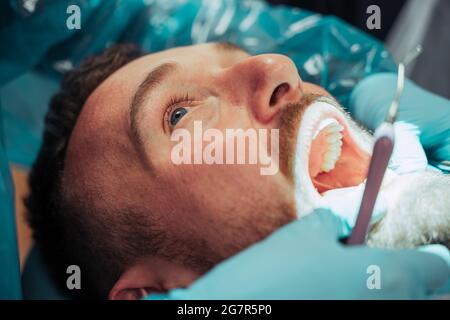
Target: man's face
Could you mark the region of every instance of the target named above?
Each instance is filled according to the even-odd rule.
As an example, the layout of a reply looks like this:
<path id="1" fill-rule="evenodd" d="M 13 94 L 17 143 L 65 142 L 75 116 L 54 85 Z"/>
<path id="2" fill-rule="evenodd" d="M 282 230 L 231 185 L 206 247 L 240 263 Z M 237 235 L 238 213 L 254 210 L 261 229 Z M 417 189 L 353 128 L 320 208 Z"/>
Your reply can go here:
<path id="1" fill-rule="evenodd" d="M 305 106 L 299 103 L 305 94 L 328 95 L 323 89 L 301 81 L 297 69 L 290 59 L 281 55 L 268 55 L 252 56 L 236 47 L 226 44 L 207 44 L 177 48 L 145 56 L 126 65 L 103 82 L 88 99 L 73 131 L 66 156 L 64 181 L 70 197 L 81 199 L 90 199 L 97 212 L 104 212 L 105 225 L 121 220 L 107 213 L 119 208 L 124 212 L 139 213 L 136 223 L 146 225 L 146 219 L 165 235 L 161 253 L 203 272 L 216 263 L 264 237 L 296 217 L 291 178 L 286 169 L 288 139 L 283 139 L 283 132 L 295 132 L 291 129 L 286 131 L 284 126 L 294 127 L 292 117 L 299 119 Z M 281 170 L 272 175 L 261 175 L 261 164 L 175 164 L 172 157 L 173 148 L 179 143 L 170 138 L 176 129 L 186 129 L 194 138 L 194 123 L 201 120 L 203 130 L 214 128 L 224 133 L 228 129 L 280 129 Z M 287 121 L 286 115 L 290 115 L 291 121 Z"/>

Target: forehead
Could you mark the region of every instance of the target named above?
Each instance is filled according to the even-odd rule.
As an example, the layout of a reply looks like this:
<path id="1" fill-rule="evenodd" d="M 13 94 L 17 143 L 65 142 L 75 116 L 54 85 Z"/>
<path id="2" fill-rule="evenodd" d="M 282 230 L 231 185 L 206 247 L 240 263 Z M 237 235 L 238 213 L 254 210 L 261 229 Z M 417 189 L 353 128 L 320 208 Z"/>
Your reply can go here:
<path id="1" fill-rule="evenodd" d="M 235 46 L 228 44 L 203 44 L 191 46 L 179 47 L 146 55 L 131 62 L 116 71 L 95 89 L 85 104 L 72 134 L 71 141 L 79 145 L 90 140 L 90 144 L 97 140 L 102 141 L 106 144 L 105 138 L 116 139 L 118 136 L 125 140 L 127 136 L 123 134 L 129 125 L 128 116 L 132 99 L 139 85 L 153 68 L 166 62 L 176 62 L 183 68 L 191 70 L 202 70 L 208 63 L 212 68 L 220 62 L 222 56 L 221 52 L 228 51 L 237 51 Z"/>
<path id="2" fill-rule="evenodd" d="M 194 63 L 202 58 L 198 57 L 208 55 L 208 51 L 211 50 L 210 45 L 198 45 L 194 46 L 180 47 L 146 55 L 135 60 L 129 63 L 118 70 L 109 77 L 95 90 L 93 94 L 100 94 L 104 88 L 110 88 L 110 86 L 118 85 L 122 85 L 126 87 L 134 87 L 139 84 L 150 70 L 163 63 L 170 61 L 175 61 L 181 64 Z"/>
<path id="3" fill-rule="evenodd" d="M 225 59 L 228 55 L 220 53 L 226 52 L 247 53 L 235 45 L 227 43 L 209 43 L 204 44 L 180 47 L 170 49 L 146 55 L 133 61 L 119 69 L 105 80 L 91 95 L 86 104 L 86 106 L 91 104 L 91 100 L 95 100 L 96 104 L 99 104 L 99 99 L 104 100 L 109 105 L 120 100 L 130 100 L 136 89 L 145 78 L 150 70 L 166 62 L 176 62 L 183 68 L 190 70 L 202 70 L 207 64 L 212 68 L 221 64 L 224 57 Z M 113 97 L 110 92 L 114 92 Z"/>

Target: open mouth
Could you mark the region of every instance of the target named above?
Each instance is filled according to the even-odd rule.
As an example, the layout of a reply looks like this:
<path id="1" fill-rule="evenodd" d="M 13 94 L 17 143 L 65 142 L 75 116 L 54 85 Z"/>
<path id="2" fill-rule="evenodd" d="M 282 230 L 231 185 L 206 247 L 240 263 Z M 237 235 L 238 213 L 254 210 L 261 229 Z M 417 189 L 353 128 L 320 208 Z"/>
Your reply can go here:
<path id="1" fill-rule="evenodd" d="M 300 177 L 303 191 L 316 197 L 325 192 L 335 189 L 356 186 L 362 183 L 366 178 L 370 157 L 370 137 L 352 121 L 348 115 L 330 98 L 319 98 L 306 109 L 301 122 L 298 134 L 295 167 L 296 177 Z"/>

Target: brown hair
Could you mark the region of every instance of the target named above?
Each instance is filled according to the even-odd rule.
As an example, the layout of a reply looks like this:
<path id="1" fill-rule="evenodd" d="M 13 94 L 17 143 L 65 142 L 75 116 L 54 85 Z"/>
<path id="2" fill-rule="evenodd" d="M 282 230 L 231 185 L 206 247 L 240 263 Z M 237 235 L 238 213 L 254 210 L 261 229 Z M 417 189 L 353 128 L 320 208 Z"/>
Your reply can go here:
<path id="1" fill-rule="evenodd" d="M 106 49 L 103 53 L 89 58 L 82 63 L 79 67 L 67 73 L 61 83 L 60 91 L 55 94 L 50 103 L 50 107 L 45 119 L 45 126 L 41 148 L 30 173 L 29 180 L 30 193 L 25 202 L 28 212 L 28 221 L 33 230 L 33 235 L 35 242 L 58 285 L 65 292 L 86 298 L 96 296 L 105 297 L 105 291 L 114 281 L 114 274 L 108 270 L 107 266 L 103 266 L 102 277 L 97 281 L 97 275 L 93 273 L 95 268 L 89 267 L 97 260 L 89 252 L 85 252 L 85 248 L 89 247 L 83 234 L 83 230 L 72 224 L 75 212 L 71 212 L 63 202 L 61 180 L 64 168 L 64 160 L 69 139 L 82 109 L 88 97 L 107 77 L 126 64 L 143 55 L 142 51 L 132 44 L 119 44 Z M 80 264 L 87 267 L 82 269 L 82 291 L 74 290 L 69 292 L 66 287 L 66 268 L 72 264 Z"/>

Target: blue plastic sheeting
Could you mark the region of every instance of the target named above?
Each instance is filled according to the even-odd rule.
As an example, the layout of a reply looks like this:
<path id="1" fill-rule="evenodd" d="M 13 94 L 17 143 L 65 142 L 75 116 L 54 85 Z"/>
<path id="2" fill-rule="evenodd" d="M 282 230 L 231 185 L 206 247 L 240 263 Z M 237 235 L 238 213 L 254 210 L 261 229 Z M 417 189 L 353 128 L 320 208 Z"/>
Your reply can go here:
<path id="1" fill-rule="evenodd" d="M 0 107 L 0 300 L 7 299 L 21 299 L 20 273 L 15 223 L 14 208 L 14 194 L 10 172 L 2 138 L 2 127 L 1 104 Z"/>
<path id="2" fill-rule="evenodd" d="M 9 83 L 2 89 L 6 121 L 6 145 L 11 161 L 27 166 L 31 164 L 39 147 L 44 117 L 50 97 L 57 89 L 57 84 L 63 72 L 74 67 L 88 55 L 99 52 L 113 43 L 120 42 L 135 42 L 145 50 L 153 52 L 176 46 L 215 41 L 232 41 L 254 54 L 271 52 L 285 54 L 294 60 L 303 79 L 324 86 L 346 106 L 352 87 L 367 75 L 384 71 L 395 71 L 395 65 L 383 45 L 364 33 L 333 17 L 325 17 L 306 11 L 282 6 L 272 7 L 261 1 L 215 0 L 130 0 L 38 1 L 9 0 L 9 4 L 1 4 L 0 42 L 9 44 L 0 48 L 0 83 Z M 81 9 L 81 30 L 70 30 L 66 27 L 67 7 L 74 4 Z"/>

